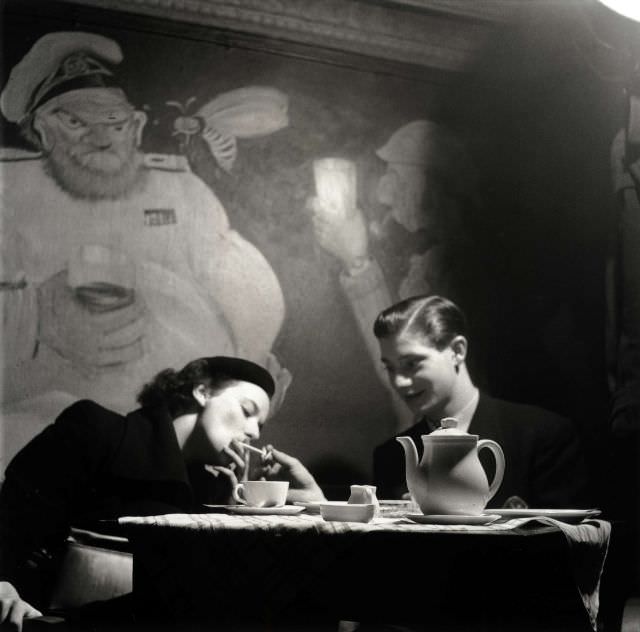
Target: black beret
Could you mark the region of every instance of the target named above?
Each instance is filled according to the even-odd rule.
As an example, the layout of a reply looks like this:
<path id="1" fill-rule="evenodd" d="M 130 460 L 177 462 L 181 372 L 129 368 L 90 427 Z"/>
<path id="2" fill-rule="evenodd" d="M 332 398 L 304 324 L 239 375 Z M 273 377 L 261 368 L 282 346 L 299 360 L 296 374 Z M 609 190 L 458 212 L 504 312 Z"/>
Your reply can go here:
<path id="1" fill-rule="evenodd" d="M 222 356 L 204 358 L 211 374 L 216 374 L 228 376 L 229 378 L 253 383 L 262 388 L 268 395 L 270 399 L 275 391 L 275 383 L 271 373 L 258 364 L 242 358 Z"/>

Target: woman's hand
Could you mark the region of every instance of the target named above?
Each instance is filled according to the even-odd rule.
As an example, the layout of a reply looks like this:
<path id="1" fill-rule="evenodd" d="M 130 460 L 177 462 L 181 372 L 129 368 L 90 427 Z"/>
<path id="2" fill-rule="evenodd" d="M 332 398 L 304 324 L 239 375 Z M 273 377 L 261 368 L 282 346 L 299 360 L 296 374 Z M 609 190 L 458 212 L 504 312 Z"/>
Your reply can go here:
<path id="1" fill-rule="evenodd" d="M 233 490 L 238 483 L 238 479 L 234 468 L 217 465 L 207 465 L 203 468 L 216 478 L 215 489 L 215 502 L 211 504 L 235 504 L 233 497 Z"/>
<path id="2" fill-rule="evenodd" d="M 326 500 L 324 494 L 312 475 L 298 459 L 291 456 L 268 445 L 259 470 L 259 475 L 268 480 L 281 480 L 289 482 L 289 489 L 287 497 L 288 502 L 302 501 L 311 502 Z"/>
<path id="3" fill-rule="evenodd" d="M 21 598 L 13 585 L 6 581 L 0 581 L 0 629 L 5 630 L 13 630 L 19 632 L 22 628 L 23 619 L 42 616 L 42 613 Z"/>

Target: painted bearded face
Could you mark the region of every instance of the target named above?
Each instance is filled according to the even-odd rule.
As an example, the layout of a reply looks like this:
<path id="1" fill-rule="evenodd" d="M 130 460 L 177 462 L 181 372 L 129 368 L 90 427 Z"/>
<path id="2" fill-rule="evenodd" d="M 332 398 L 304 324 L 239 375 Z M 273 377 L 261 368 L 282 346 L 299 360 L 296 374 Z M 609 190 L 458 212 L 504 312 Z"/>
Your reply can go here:
<path id="1" fill-rule="evenodd" d="M 379 201 L 389 207 L 393 218 L 408 231 L 415 232 L 426 227 L 428 223 L 428 216 L 424 207 L 424 202 L 426 183 L 424 168 L 421 166 L 397 163 L 390 163 L 385 174 L 381 178 L 378 184 L 376 193 Z"/>
<path id="2" fill-rule="evenodd" d="M 43 147 L 46 153 L 46 166 L 49 173 L 62 188 L 74 197 L 85 199 L 113 199 L 125 196 L 139 186 L 142 178 L 142 158 L 137 149 L 145 117 L 143 113 L 134 111 L 124 98 L 115 96 L 111 93 L 102 94 L 97 90 L 80 90 L 62 95 L 48 103 L 36 115 L 34 127 L 40 134 Z"/>

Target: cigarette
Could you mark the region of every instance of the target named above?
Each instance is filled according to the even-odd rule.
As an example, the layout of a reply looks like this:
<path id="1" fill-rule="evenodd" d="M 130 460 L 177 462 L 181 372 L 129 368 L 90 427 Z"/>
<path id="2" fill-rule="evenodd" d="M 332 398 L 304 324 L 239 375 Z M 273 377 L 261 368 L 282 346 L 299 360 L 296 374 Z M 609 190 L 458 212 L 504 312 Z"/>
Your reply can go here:
<path id="1" fill-rule="evenodd" d="M 239 444 L 249 450 L 259 454 L 262 456 L 266 456 L 266 449 L 264 448 L 259 448 L 255 447 L 250 444 L 239 442 Z"/>

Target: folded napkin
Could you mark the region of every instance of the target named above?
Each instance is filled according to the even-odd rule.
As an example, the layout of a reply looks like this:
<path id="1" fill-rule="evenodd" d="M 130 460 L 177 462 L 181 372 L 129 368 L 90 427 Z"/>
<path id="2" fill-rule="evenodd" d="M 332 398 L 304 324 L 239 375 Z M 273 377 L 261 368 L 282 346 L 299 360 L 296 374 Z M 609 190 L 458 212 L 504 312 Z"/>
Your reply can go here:
<path id="1" fill-rule="evenodd" d="M 590 619 L 593 629 L 597 631 L 597 619 L 599 608 L 599 592 L 601 577 L 608 550 L 611 532 L 611 524 L 607 521 L 595 519 L 584 520 L 578 524 L 568 524 L 552 518 L 544 517 L 527 518 L 524 522 L 535 521 L 555 526 L 563 532 L 569 545 L 572 568 L 579 592 Z"/>

